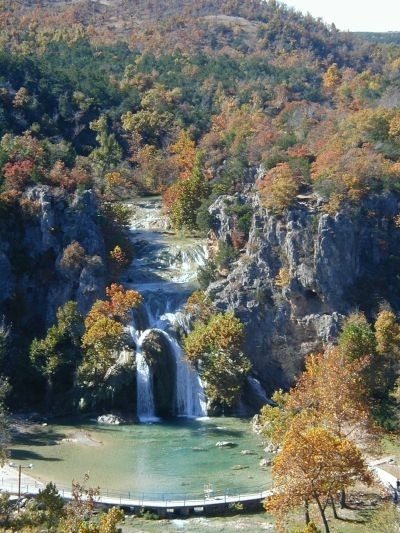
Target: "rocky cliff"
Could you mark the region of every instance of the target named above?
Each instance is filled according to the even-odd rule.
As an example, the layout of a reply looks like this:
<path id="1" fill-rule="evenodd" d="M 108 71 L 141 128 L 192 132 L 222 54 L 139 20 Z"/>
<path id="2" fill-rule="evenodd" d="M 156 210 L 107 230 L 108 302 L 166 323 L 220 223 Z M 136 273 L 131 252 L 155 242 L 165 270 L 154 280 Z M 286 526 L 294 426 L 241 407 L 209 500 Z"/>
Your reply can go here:
<path id="1" fill-rule="evenodd" d="M 23 328 L 32 328 L 31 333 L 42 330 L 54 322 L 56 310 L 68 300 L 76 300 L 81 311 L 86 312 L 96 298 L 103 296 L 106 282 L 105 256 L 104 243 L 99 221 L 96 199 L 91 191 L 76 193 L 73 197 L 60 190 L 41 185 L 27 191 L 20 201 L 20 208 L 10 210 L 11 215 L 2 212 L 2 227 L 0 233 L 0 312 L 16 325 Z M 75 248 L 70 249 L 71 253 L 66 255 L 66 250 L 73 244 Z"/>
<path id="2" fill-rule="evenodd" d="M 227 276 L 211 284 L 208 290 L 218 310 L 233 309 L 235 313 L 246 325 L 246 352 L 252 361 L 254 371 L 269 394 L 278 387 L 287 386 L 301 368 L 305 354 L 320 348 L 322 344 L 334 340 L 338 333 L 343 316 L 358 308 L 372 316 L 382 301 L 388 301 L 394 309 L 400 309 L 400 283 L 398 276 L 400 265 L 400 196 L 392 194 L 371 197 L 358 205 L 344 209 L 333 215 L 326 214 L 322 201 L 313 196 L 297 198 L 297 204 L 279 216 L 274 215 L 261 207 L 257 193 L 219 198 L 210 208 L 214 223 L 210 241 L 210 250 L 215 250 L 216 242 L 234 243 L 235 216 L 231 206 L 250 203 L 253 213 L 248 241 L 239 258 L 232 266 Z"/>

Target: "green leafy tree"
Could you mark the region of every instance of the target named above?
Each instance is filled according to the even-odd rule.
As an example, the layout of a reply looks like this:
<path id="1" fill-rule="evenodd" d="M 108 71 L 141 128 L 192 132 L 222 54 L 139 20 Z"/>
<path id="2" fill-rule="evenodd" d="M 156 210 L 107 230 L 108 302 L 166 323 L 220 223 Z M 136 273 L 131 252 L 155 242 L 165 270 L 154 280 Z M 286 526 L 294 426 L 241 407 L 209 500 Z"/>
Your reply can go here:
<path id="1" fill-rule="evenodd" d="M 115 135 L 109 132 L 105 115 L 103 115 L 97 120 L 91 122 L 90 127 L 97 133 L 96 140 L 99 146 L 92 151 L 89 157 L 98 175 L 101 179 L 104 177 L 105 173 L 117 167 L 121 161 L 122 155 L 122 150 L 117 141 Z"/>
<path id="2" fill-rule="evenodd" d="M 230 406 L 234 404 L 239 395 L 246 376 L 251 368 L 250 362 L 241 350 L 243 340 L 244 326 L 231 312 L 215 314 L 204 313 L 204 301 L 194 302 L 195 310 L 199 311 L 199 318 L 195 323 L 192 331 L 184 338 L 183 345 L 186 356 L 192 364 L 199 364 L 200 375 L 205 380 L 207 397 L 215 404 Z"/>
<path id="3" fill-rule="evenodd" d="M 182 229 L 193 230 L 197 228 L 196 221 L 197 210 L 201 207 L 202 201 L 209 193 L 209 188 L 202 169 L 202 157 L 200 153 L 196 157 L 193 168 L 188 178 L 179 180 L 169 187 L 165 193 L 163 199 L 172 224 L 175 229 Z"/>
<path id="4" fill-rule="evenodd" d="M 80 346 L 80 339 L 83 332 L 83 318 L 78 311 L 76 302 L 69 301 L 57 310 L 57 323 L 48 329 L 45 339 L 34 339 L 31 344 L 30 349 L 30 358 L 33 364 L 46 379 L 47 385 L 47 401 L 49 406 L 52 399 L 54 380 L 57 374 L 68 372 L 72 373 L 80 361 L 81 357 Z"/>
<path id="5" fill-rule="evenodd" d="M 339 337 L 339 345 L 345 355 L 350 361 L 362 358 L 366 356 L 370 356 L 375 353 L 376 343 L 375 336 L 372 328 L 362 313 L 353 313 L 346 319 Z"/>
<path id="6" fill-rule="evenodd" d="M 55 484 L 51 482 L 49 482 L 44 489 L 40 490 L 38 495 L 36 498 L 36 502 L 39 508 L 42 509 L 45 515 L 45 522 L 49 528 L 55 528 L 58 524 L 59 521 L 64 514 L 64 502 L 62 498 L 59 493 Z"/>

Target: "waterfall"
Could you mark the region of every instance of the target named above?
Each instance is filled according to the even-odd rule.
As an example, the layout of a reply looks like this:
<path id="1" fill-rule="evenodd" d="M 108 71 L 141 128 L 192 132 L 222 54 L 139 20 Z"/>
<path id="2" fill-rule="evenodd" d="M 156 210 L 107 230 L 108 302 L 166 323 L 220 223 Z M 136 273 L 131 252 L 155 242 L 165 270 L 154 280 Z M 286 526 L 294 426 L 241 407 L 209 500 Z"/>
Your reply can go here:
<path id="1" fill-rule="evenodd" d="M 181 309 L 187 298 L 197 287 L 197 268 L 205 262 L 207 252 L 204 242 L 198 239 L 181 238 L 165 231 L 168 227 L 168 222 L 163 214 L 160 198 L 137 200 L 133 205 L 130 230 L 130 238 L 135 251 L 134 259 L 121 280 L 127 288 L 132 288 L 141 292 L 144 298 L 144 303 L 141 307 L 140 323 L 144 325 L 142 334 L 133 323 L 130 329 L 132 338 L 136 345 L 137 385 L 137 411 L 140 421 L 156 421 L 152 374 L 142 354 L 142 343 L 151 330 L 160 330 L 167 341 L 176 365 L 175 405 L 173 410 L 178 416 L 197 417 L 206 416 L 206 402 L 201 381 L 195 369 L 185 360 L 176 336 L 177 330 L 186 331 L 187 325 Z"/>
<path id="2" fill-rule="evenodd" d="M 176 411 L 178 416 L 193 417 L 204 417 L 207 415 L 206 402 L 202 384 L 198 373 L 184 360 L 184 355 L 178 342 L 174 337 L 165 332 L 165 335 L 169 342 L 176 364 Z"/>
<path id="3" fill-rule="evenodd" d="M 144 340 L 150 332 L 152 330 L 145 330 L 137 340 L 136 355 L 137 388 L 137 415 L 141 423 L 142 422 L 152 422 L 160 420 L 155 415 L 155 410 L 152 383 L 152 378 L 149 367 L 142 353 L 142 344 Z"/>

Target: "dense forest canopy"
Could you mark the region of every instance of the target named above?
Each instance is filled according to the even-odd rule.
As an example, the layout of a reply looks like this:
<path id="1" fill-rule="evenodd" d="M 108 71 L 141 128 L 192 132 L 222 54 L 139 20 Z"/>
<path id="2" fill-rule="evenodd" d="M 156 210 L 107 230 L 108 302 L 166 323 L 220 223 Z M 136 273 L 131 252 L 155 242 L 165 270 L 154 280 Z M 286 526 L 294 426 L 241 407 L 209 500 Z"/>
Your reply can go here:
<path id="1" fill-rule="evenodd" d="M 306 195 L 318 196 L 322 209 L 331 214 L 341 206 L 356 206 L 360 199 L 377 192 L 399 189 L 400 155 L 400 48 L 388 38 L 384 43 L 343 32 L 274 1 L 127 1 L 2 1 L 0 7 L 0 215 L 4 222 L 2 234 L 38 217 L 38 203 L 28 195 L 34 185 L 43 184 L 72 198 L 83 190 L 94 190 L 99 201 L 111 283 L 132 255 L 123 229 L 127 214 L 107 203 L 137 193 L 162 193 L 165 208 L 175 229 L 206 233 L 212 224 L 208 208 L 218 196 L 242 191 L 253 184 L 256 168 L 262 169 L 256 186 L 263 205 L 277 215 Z M 252 208 L 239 204 L 230 208 L 235 220 L 233 246 L 222 246 L 213 265 L 201 272 L 204 287 L 234 260 L 248 238 Z M 79 242 L 65 243 L 60 269 L 71 277 L 83 265 L 94 266 Z M 22 276 L 28 267 L 20 249 L 13 263 L 16 276 Z M 11 299 L 6 310 L 18 329 L 17 303 Z M 43 323 L 31 332 L 44 334 Z"/>

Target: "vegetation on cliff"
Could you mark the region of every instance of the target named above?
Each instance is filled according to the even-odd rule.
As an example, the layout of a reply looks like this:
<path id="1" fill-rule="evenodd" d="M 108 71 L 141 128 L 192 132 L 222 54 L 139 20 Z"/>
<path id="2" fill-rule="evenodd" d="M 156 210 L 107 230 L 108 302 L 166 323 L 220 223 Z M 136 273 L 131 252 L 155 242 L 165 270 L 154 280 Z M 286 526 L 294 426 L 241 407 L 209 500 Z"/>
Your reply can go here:
<path id="1" fill-rule="evenodd" d="M 88 188 L 95 192 L 105 244 L 103 257 L 88 252 L 80 238 L 62 236 L 62 251 L 55 257 L 43 253 L 35 265 L 24 248 L 8 243 L 3 246 L 12 259 L 11 272 L 24 285 L 24 275 L 39 265 L 49 280 L 55 265 L 73 286 L 78 276 L 103 269 L 105 260 L 111 277 L 117 277 L 133 256 L 126 235 L 127 211 L 115 202 L 132 194 L 160 193 L 175 230 L 207 232 L 215 221 L 207 208 L 222 195 L 258 190 L 262 206 L 279 217 L 305 198 L 318 198 L 318 209 L 334 215 L 341 206 L 355 209 L 364 198 L 383 191 L 399 190 L 400 116 L 398 111 L 400 50 L 396 44 L 371 42 L 339 31 L 272 0 L 174 2 L 84 2 L 43 4 L 5 1 L 0 5 L 0 216 L 5 223 L 1 235 L 40 224 L 42 203 L 28 192 L 37 184 L 47 187 L 54 199 L 63 195 L 67 207 Z M 20 388 L 20 367 L 31 376 L 45 375 L 49 391 L 53 382 L 70 382 L 78 367 L 82 382 L 91 382 L 96 364 L 102 370 L 96 374 L 101 382 L 106 371 L 99 359 L 108 359 L 122 333 L 124 320 L 104 311 L 89 325 L 97 304 L 89 313 L 83 338 L 84 353 L 78 355 L 76 342 L 53 309 L 54 324 L 46 334 L 44 317 L 26 338 L 18 324 L 16 309 L 28 307 L 26 293 L 13 292 L 3 306 L 6 322 L 14 322 L 21 364 L 3 364 L 1 370 Z M 209 394 L 222 403 L 232 405 L 250 365 L 242 352 L 242 327 L 234 316 L 219 313 L 199 320 L 184 342 L 188 358 L 197 362 L 209 385 Z M 253 210 L 245 201 L 227 206 L 232 224 L 230 242 L 219 242 L 216 255 L 201 275 L 204 286 L 227 272 L 248 242 Z M 276 272 L 276 287 L 290 288 L 290 273 L 283 264 Z M 225 336 L 237 325 L 236 336 L 226 345 Z M 230 367 L 233 383 L 218 371 Z M 50 235 L 58 236 L 60 228 L 49 226 Z M 390 389 L 397 377 L 393 365 Z M 33 337 L 40 338 L 31 345 L 29 363 L 27 353 Z M 217 339 L 215 330 L 224 333 Z"/>

